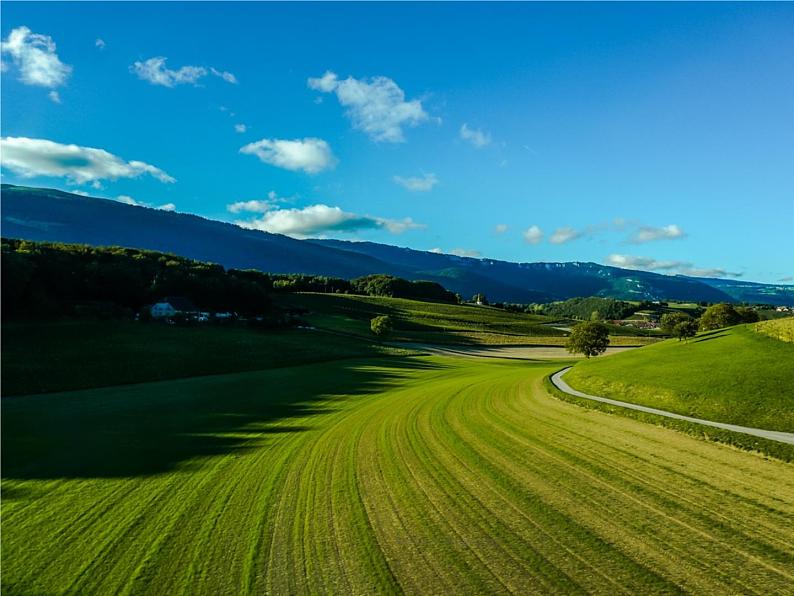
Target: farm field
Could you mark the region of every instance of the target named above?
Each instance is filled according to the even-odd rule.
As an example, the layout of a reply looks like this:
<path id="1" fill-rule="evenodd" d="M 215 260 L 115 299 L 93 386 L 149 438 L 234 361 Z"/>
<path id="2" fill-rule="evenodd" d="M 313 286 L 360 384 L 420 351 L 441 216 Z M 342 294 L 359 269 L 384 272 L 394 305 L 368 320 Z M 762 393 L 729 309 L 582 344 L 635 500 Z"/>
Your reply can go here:
<path id="1" fill-rule="evenodd" d="M 542 381 L 561 364 L 416 357 L 343 360 L 259 371 L 6 399 L 3 406 L 3 589 L 7 594 L 52 593 L 461 593 L 788 593 L 794 580 L 794 476 L 791 465 L 629 419 L 578 407 L 549 397 Z"/>
<path id="2" fill-rule="evenodd" d="M 319 328 L 361 336 L 370 336 L 369 321 L 373 316 L 390 315 L 394 321 L 393 340 L 434 344 L 463 344 L 480 345 L 503 344 L 538 345 L 564 345 L 567 334 L 551 325 L 553 318 L 523 313 L 514 313 L 488 306 L 460 305 L 419 301 L 397 298 L 331 294 L 300 293 L 277 296 L 276 301 L 283 306 L 305 309 L 310 312 L 303 317 L 311 324 Z M 612 345 L 646 345 L 659 339 L 616 326 L 613 330 Z"/>
<path id="3" fill-rule="evenodd" d="M 359 357 L 398 353 L 398 349 L 372 343 L 371 337 L 359 340 L 300 330 L 256 330 L 231 326 L 175 327 L 159 324 L 144 324 L 128 321 L 69 321 L 63 322 L 22 323 L 14 322 L 4 323 L 2 331 L 3 396 L 8 396 L 86 388 L 271 368 L 349 357 Z"/>
<path id="4" fill-rule="evenodd" d="M 566 376 L 566 381 L 574 388 L 591 394 L 627 401 L 699 418 L 771 430 L 794 431 L 794 345 L 756 331 L 754 325 L 741 325 L 734 327 L 700 334 L 687 343 L 670 340 L 638 350 L 618 354 L 613 357 L 580 362 Z M 759 323 L 762 330 L 772 332 L 785 329 L 782 322 Z"/>

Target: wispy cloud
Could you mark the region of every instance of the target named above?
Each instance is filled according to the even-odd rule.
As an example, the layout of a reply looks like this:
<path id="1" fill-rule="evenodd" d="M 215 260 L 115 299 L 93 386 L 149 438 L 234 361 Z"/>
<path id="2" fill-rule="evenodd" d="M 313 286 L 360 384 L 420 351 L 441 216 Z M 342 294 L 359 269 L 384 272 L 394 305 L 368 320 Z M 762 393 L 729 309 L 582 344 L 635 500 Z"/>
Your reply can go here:
<path id="1" fill-rule="evenodd" d="M 5 137 L 0 140 L 2 151 L 2 167 L 7 168 L 26 178 L 38 176 L 63 177 L 76 183 L 92 182 L 96 184 L 103 180 L 115 180 L 121 178 L 132 178 L 147 174 L 164 183 L 174 183 L 175 179 L 159 168 L 141 161 L 126 161 L 102 149 L 59 143 L 43 139 L 34 139 L 23 137 Z"/>
<path id="2" fill-rule="evenodd" d="M 220 78 L 229 83 L 236 84 L 238 79 L 231 72 L 220 71 L 213 67 L 187 65 L 175 70 L 167 68 L 166 64 L 167 58 L 160 56 L 141 61 L 135 61 L 129 69 L 141 79 L 155 85 L 171 88 L 185 84 L 196 85 L 199 80 L 211 74 Z"/>
<path id="3" fill-rule="evenodd" d="M 509 228 L 510 227 L 506 224 L 497 224 L 494 228 L 494 232 L 497 234 L 503 234 L 507 232 Z"/>
<path id="4" fill-rule="evenodd" d="M 460 257 L 475 258 L 479 258 L 483 255 L 480 251 L 471 249 L 457 248 L 452 249 L 448 251 L 445 251 L 440 248 L 433 248 L 428 251 L 437 254 L 447 254 L 456 256 Z"/>
<path id="5" fill-rule="evenodd" d="M 303 171 L 310 174 L 315 174 L 335 167 L 337 162 L 328 143 L 320 138 L 289 139 L 265 139 L 245 145 L 239 151 L 244 154 L 255 155 L 264 163 L 292 171 Z"/>
<path id="6" fill-rule="evenodd" d="M 308 78 L 308 87 L 324 93 L 335 93 L 341 105 L 347 108 L 347 113 L 355 128 L 363 131 L 376 141 L 397 143 L 405 140 L 403 130 L 403 126 L 415 126 L 427 120 L 429 115 L 424 111 L 420 100 L 406 101 L 404 92 L 392 79 L 382 76 L 377 76 L 370 79 L 357 79 L 350 77 L 341 81 L 334 72 L 328 71 L 320 78 Z"/>
<path id="7" fill-rule="evenodd" d="M 469 128 L 467 123 L 463 123 L 459 131 L 460 138 L 479 148 L 483 147 L 491 143 L 491 135 L 481 130 Z"/>
<path id="8" fill-rule="evenodd" d="M 363 215 L 347 212 L 338 207 L 334 207 L 323 204 L 316 204 L 302 208 L 276 209 L 265 212 L 261 217 L 245 221 L 235 222 L 240 226 L 272 233 L 283 234 L 298 238 L 316 237 L 336 233 L 349 234 L 367 230 L 383 229 L 393 234 L 399 234 L 408 230 L 424 228 L 409 218 L 398 220 Z"/>
<path id="9" fill-rule="evenodd" d="M 555 230 L 548 240 L 553 244 L 563 244 L 577 239 L 583 236 L 584 232 L 575 229 L 571 227 L 563 227 Z"/>
<path id="10" fill-rule="evenodd" d="M 247 131 L 247 127 L 245 124 L 239 123 L 241 124 L 235 124 L 234 126 L 234 130 L 238 133 L 244 133 Z"/>
<path id="11" fill-rule="evenodd" d="M 99 38 L 98 37 L 95 41 L 95 47 L 103 51 L 106 47 L 106 43 L 103 39 Z"/>
<path id="12" fill-rule="evenodd" d="M 394 182 L 412 192 L 425 192 L 430 191 L 438 182 L 438 178 L 432 173 L 430 174 L 425 174 L 420 177 L 408 177 L 394 176 L 393 179 Z"/>
<path id="13" fill-rule="evenodd" d="M 275 208 L 279 204 L 285 203 L 291 201 L 291 199 L 281 197 L 274 191 L 270 191 L 267 196 L 267 199 L 259 199 L 244 201 L 240 201 L 229 204 L 226 207 L 227 211 L 237 214 L 242 212 L 259 213 L 265 213 Z"/>
<path id="14" fill-rule="evenodd" d="M 716 278 L 731 277 L 740 277 L 744 274 L 738 272 L 734 272 L 721 268 L 705 268 L 696 266 L 687 261 L 673 260 L 659 260 L 648 257 L 619 254 L 611 254 L 606 258 L 606 263 L 616 267 L 652 271 L 661 271 L 695 277 L 712 277 Z"/>
<path id="15" fill-rule="evenodd" d="M 128 205 L 151 208 L 166 211 L 175 211 L 176 207 L 174 203 L 167 203 L 157 206 L 150 203 L 138 201 L 128 195 L 118 195 L 115 200 Z"/>
<path id="16" fill-rule="evenodd" d="M 24 84 L 49 88 L 54 88 L 65 85 L 72 71 L 72 67 L 62 62 L 56 52 L 56 44 L 50 36 L 34 33 L 25 25 L 12 30 L 9 34 L 8 38 L 0 43 L 0 53 L 9 55 L 20 74 L 20 79 Z"/>
<path id="17" fill-rule="evenodd" d="M 777 281 L 781 282 L 786 283 L 794 281 L 794 276 L 786 276 L 781 278 Z"/>
<path id="18" fill-rule="evenodd" d="M 543 240 L 544 234 L 540 227 L 536 225 L 532 225 L 523 232 L 523 236 L 526 242 L 530 244 L 539 244 Z"/>
<path id="19" fill-rule="evenodd" d="M 631 243 L 640 244 L 661 240 L 666 240 L 679 239 L 687 236 L 678 225 L 672 224 L 662 227 L 640 226 L 631 236 L 629 240 Z"/>

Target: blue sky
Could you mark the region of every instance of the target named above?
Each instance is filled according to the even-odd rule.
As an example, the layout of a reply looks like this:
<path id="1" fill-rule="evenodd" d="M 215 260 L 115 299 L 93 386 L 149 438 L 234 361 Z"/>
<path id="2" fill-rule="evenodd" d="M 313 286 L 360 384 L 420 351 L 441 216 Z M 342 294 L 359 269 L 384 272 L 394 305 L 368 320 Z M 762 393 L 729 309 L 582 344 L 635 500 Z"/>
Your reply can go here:
<path id="1" fill-rule="evenodd" d="M 488 4 L 2 3 L 2 121 L 4 182 L 50 186 L 207 216 L 298 237 L 321 236 L 379 242 L 517 261 L 594 261 L 662 272 L 735 276 L 756 281 L 791 282 L 794 271 L 794 6 L 790 4 Z"/>

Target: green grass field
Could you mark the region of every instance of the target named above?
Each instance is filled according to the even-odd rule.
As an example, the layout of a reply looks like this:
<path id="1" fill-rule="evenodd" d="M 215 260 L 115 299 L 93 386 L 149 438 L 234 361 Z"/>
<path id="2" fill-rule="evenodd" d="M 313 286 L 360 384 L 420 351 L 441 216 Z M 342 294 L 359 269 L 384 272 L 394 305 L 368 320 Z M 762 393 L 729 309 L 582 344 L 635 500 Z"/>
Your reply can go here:
<path id="1" fill-rule="evenodd" d="M 311 312 L 303 318 L 316 327 L 365 337 L 370 335 L 370 318 L 388 313 L 394 320 L 394 333 L 390 340 L 438 344 L 513 344 L 564 345 L 567 334 L 549 325 L 554 319 L 543 316 L 510 312 L 487 306 L 461 305 L 426 302 L 396 298 L 347 295 L 302 293 L 276 296 L 278 303 L 284 306 L 302 308 Z M 653 337 L 624 328 L 615 327 L 611 345 L 639 345 L 656 341 Z"/>
<path id="2" fill-rule="evenodd" d="M 2 335 L 3 395 L 7 396 L 179 378 L 186 377 L 263 369 L 342 358 L 394 353 L 395 349 L 376 345 L 370 340 L 357 340 L 324 333 L 298 330 L 276 331 L 259 331 L 246 328 L 209 326 L 203 327 L 181 327 L 120 321 L 75 321 L 55 323 L 3 323 Z"/>
<path id="3" fill-rule="evenodd" d="M 761 333 L 779 340 L 794 343 L 794 316 L 788 318 L 768 320 L 755 324 L 753 328 L 755 331 Z"/>
<path id="4" fill-rule="evenodd" d="M 679 593 L 789 593 L 794 581 L 794 476 L 791 465 L 703 441 L 667 429 L 582 408 L 548 397 L 542 380 L 560 365 L 420 357 L 336 361 L 262 371 L 8 399 L 3 403 L 3 589 L 6 594 L 115 593 L 209 594 L 240 593 Z"/>
<path id="5" fill-rule="evenodd" d="M 701 334 L 687 344 L 673 340 L 604 358 L 598 358 L 578 363 L 566 376 L 566 380 L 572 387 L 588 393 L 633 402 L 695 417 L 773 430 L 794 432 L 794 346 L 754 331 L 754 325 L 744 325 L 718 331 Z"/>

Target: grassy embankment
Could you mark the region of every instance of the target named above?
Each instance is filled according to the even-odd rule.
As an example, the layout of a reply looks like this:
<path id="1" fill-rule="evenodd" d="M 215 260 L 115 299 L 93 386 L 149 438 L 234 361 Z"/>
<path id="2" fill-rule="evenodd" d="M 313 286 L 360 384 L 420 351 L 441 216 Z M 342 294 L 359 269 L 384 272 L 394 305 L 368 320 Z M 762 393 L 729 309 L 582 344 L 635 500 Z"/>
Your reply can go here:
<path id="1" fill-rule="evenodd" d="M 315 327 L 362 336 L 368 336 L 371 317 L 387 314 L 394 318 L 395 330 L 391 340 L 435 344 L 489 344 L 564 345 L 567 333 L 549 326 L 553 318 L 522 313 L 513 313 L 492 307 L 424 302 L 395 298 L 329 294 L 283 294 L 276 297 L 278 303 L 287 306 L 303 308 L 311 312 L 303 317 Z M 611 345 L 642 345 L 655 340 L 641 335 L 630 335 L 638 332 L 617 327 L 614 331 L 619 334 L 612 337 Z"/>
<path id="2" fill-rule="evenodd" d="M 621 417 L 583 409 L 549 398 L 542 381 L 557 365 L 419 357 L 337 361 L 269 370 L 11 399 L 3 404 L 3 588 L 5 593 L 419 593 L 758 593 L 788 593 L 794 580 L 794 477 L 792 466 Z"/>
<path id="3" fill-rule="evenodd" d="M 672 340 L 605 358 L 579 362 L 566 376 L 566 380 L 572 387 L 588 393 L 640 404 L 705 419 L 767 429 L 794 432 L 794 345 L 755 331 L 757 327 L 772 335 L 791 329 L 790 320 L 740 326 L 701 334 L 687 343 Z"/>

